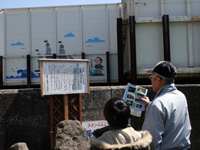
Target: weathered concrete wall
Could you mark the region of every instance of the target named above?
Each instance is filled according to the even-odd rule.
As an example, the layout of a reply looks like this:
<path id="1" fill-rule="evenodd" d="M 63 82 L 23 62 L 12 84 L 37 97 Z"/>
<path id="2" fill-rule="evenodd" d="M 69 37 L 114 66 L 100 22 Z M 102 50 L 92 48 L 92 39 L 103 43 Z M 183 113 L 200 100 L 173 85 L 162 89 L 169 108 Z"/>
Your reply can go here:
<path id="1" fill-rule="evenodd" d="M 15 143 L 20 142 L 25 142 L 30 150 L 46 150 L 50 149 L 49 121 L 49 96 L 40 97 L 40 89 L 22 89 L 20 90 L 0 90 L 0 150 L 7 150 L 7 148 Z M 122 97 L 126 86 L 108 86 L 104 87 L 90 87 L 90 94 L 83 94 L 82 99 L 82 117 L 83 121 L 94 120 L 100 120 L 104 119 L 103 112 L 102 113 L 105 102 L 112 97 Z M 192 131 L 191 139 L 192 145 L 190 150 L 200 149 L 199 143 L 200 139 L 200 128 L 199 130 L 200 118 L 199 116 L 200 112 L 200 85 L 177 85 L 178 89 L 182 91 L 186 96 L 188 100 L 188 104 L 191 121 L 193 130 Z M 136 117 L 132 117 L 132 124 L 135 129 L 140 130 L 141 128 L 144 117 L 144 115 L 140 118 Z M 149 89 L 148 96 L 152 99 L 155 94 L 152 90 L 151 86 L 143 86 Z"/>
<path id="2" fill-rule="evenodd" d="M 40 90 L 35 90 L 32 89 L 28 90 L 1 90 L 0 97 L 0 132 L 0 150 L 6 150 L 15 143 L 20 142 L 26 142 L 30 150 L 45 150 L 49 148 L 49 111 L 49 102 L 47 97 L 40 97 Z"/>

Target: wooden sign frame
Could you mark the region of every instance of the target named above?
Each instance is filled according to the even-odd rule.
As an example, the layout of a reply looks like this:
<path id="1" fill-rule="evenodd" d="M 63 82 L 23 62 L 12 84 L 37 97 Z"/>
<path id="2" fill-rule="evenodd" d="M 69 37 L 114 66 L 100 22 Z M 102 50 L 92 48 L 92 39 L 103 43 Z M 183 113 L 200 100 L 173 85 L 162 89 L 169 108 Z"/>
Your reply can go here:
<path id="1" fill-rule="evenodd" d="M 48 95 L 58 95 L 71 94 L 90 93 L 89 88 L 89 60 L 85 59 L 39 59 L 40 63 L 40 76 L 41 92 L 41 96 Z"/>

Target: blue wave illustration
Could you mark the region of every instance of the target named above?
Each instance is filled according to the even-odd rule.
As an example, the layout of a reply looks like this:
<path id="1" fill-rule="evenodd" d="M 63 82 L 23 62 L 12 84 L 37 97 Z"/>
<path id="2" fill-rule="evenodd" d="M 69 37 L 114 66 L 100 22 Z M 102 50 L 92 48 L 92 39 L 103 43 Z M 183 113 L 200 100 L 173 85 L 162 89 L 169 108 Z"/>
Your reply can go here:
<path id="1" fill-rule="evenodd" d="M 23 70 L 21 69 L 16 71 L 18 72 L 16 73 L 21 74 L 16 76 L 10 75 L 12 76 L 6 76 L 6 79 L 18 79 L 27 78 L 27 69 Z M 40 78 L 40 75 L 37 75 L 31 71 L 31 78 Z"/>

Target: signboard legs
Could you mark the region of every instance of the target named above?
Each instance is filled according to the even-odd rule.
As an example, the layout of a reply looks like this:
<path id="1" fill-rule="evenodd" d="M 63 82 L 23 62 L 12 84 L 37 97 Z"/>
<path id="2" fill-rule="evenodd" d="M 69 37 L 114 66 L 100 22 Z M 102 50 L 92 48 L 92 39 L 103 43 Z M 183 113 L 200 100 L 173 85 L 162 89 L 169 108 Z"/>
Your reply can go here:
<path id="1" fill-rule="evenodd" d="M 50 104 L 49 102 L 50 108 L 50 149 L 52 150 L 53 146 L 53 130 L 54 132 L 53 128 L 54 130 L 53 116 L 53 95 L 51 95 L 50 98 Z"/>
<path id="2" fill-rule="evenodd" d="M 64 112 L 63 110 L 64 116 L 64 120 L 68 120 L 69 119 L 68 116 L 68 95 L 63 95 L 63 102 Z"/>
<path id="3" fill-rule="evenodd" d="M 56 124 L 63 120 L 70 120 L 68 119 L 76 120 L 80 120 L 78 121 L 82 122 L 82 94 L 67 94 L 65 95 L 50 95 L 50 100 L 49 104 L 50 108 L 50 149 L 52 150 L 53 148 L 53 140 L 54 128 Z"/>

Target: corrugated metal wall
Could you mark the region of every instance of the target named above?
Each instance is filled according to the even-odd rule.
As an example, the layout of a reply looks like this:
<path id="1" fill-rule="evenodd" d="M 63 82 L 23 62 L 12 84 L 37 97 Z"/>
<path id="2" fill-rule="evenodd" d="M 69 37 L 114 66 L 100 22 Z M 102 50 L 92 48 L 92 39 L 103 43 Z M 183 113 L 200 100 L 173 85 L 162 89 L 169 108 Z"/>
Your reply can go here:
<path id="1" fill-rule="evenodd" d="M 199 43 L 200 39 L 200 1 L 196 0 L 123 0 L 123 19 L 128 19 L 129 16 L 135 16 L 136 27 L 136 45 L 137 65 L 138 73 L 142 74 L 146 73 L 142 69 L 150 68 L 156 64 L 159 61 L 164 59 L 163 29 L 162 20 L 163 15 L 169 15 L 169 22 L 170 54 L 171 62 L 175 64 L 178 68 L 178 72 L 185 74 L 196 73 L 200 73 L 200 58 L 199 60 L 200 52 L 200 47 Z M 130 60 L 129 54 L 131 49 L 127 48 L 126 60 Z M 125 69 L 129 70 L 130 66 Z M 128 34 L 126 38 L 129 38 Z M 129 31 L 126 32 L 129 34 Z M 128 45 L 131 43 L 127 43 Z M 130 41 L 130 39 L 127 40 Z"/>

